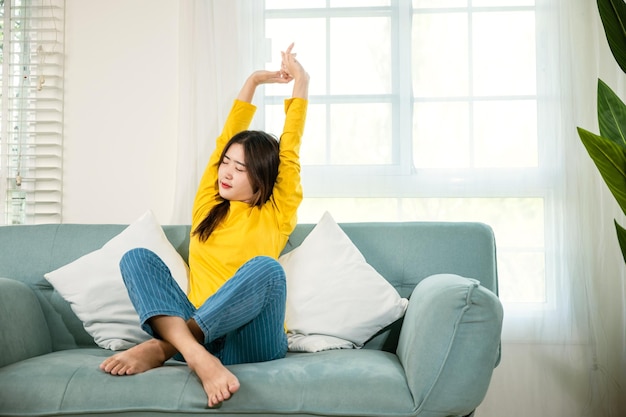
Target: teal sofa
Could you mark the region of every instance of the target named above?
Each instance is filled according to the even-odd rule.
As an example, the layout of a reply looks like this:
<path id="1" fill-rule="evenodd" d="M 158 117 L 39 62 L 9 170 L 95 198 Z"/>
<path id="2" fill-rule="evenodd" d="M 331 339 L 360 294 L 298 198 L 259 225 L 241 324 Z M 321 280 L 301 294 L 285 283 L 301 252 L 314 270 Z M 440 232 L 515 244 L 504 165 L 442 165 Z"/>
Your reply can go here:
<path id="1" fill-rule="evenodd" d="M 289 353 L 286 358 L 266 363 L 237 365 L 229 368 L 241 381 L 241 389 L 218 409 L 206 409 L 206 397 L 198 380 L 182 362 L 170 361 L 163 367 L 134 376 L 116 377 L 100 371 L 98 365 L 113 352 L 97 347 L 69 306 L 44 278 L 44 274 L 97 249 L 124 229 L 124 225 L 40 225 L 0 227 L 0 416 L 179 416 L 205 415 L 224 416 L 404 416 L 437 417 L 471 415 L 484 398 L 494 369 L 500 359 L 500 340 L 503 310 L 497 294 L 496 248 L 492 230 L 486 225 L 475 223 L 412 222 L 408 223 L 356 223 L 340 225 L 369 262 L 410 302 L 404 318 L 379 332 L 361 349 L 332 350 L 314 353 Z M 168 239 L 186 260 L 188 253 L 189 226 L 162 226 Z M 298 246 L 314 225 L 297 225 L 284 252 Z"/>

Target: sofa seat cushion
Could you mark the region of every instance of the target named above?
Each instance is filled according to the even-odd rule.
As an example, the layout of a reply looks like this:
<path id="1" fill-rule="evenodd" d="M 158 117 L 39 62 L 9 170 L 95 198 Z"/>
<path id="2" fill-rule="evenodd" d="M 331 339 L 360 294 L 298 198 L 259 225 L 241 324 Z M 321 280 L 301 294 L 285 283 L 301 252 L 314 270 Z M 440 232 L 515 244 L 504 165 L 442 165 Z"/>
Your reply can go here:
<path id="1" fill-rule="evenodd" d="M 70 414 L 149 414 L 163 412 L 179 414 L 206 412 L 206 397 L 198 380 L 185 364 L 171 360 L 163 367 L 133 376 L 111 376 L 99 370 L 98 365 L 113 352 L 97 348 L 82 348 L 51 353 L 19 362 L 0 369 L 0 415 L 31 416 Z M 395 354 L 374 350 L 337 350 L 315 353 L 294 353 L 281 360 L 254 364 L 243 364 L 228 367 L 240 378 L 241 387 L 231 400 L 224 403 L 219 410 L 220 414 L 262 415 L 271 414 L 297 415 L 307 413 L 333 415 L 410 415 L 415 411 L 402 366 Z"/>

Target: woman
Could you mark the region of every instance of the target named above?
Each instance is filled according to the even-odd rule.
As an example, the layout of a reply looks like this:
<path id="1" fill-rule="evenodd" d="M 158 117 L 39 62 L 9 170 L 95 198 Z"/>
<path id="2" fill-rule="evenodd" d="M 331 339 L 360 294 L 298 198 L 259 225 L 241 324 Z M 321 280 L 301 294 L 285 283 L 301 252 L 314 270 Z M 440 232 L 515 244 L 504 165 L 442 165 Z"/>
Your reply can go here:
<path id="1" fill-rule="evenodd" d="M 239 388 L 239 381 L 224 365 L 272 360 L 285 357 L 287 346 L 284 324 L 286 289 L 284 272 L 276 260 L 296 225 L 296 211 L 302 199 L 300 180 L 299 150 L 307 108 L 309 76 L 292 52 L 293 43 L 282 55 L 281 71 L 256 71 L 248 77 L 235 101 L 201 181 L 194 203 L 189 253 L 190 287 L 188 298 L 178 287 L 164 263 L 151 251 L 139 248 L 128 252 L 120 263 L 123 277 L 144 329 L 154 338 L 109 358 L 101 364 L 100 369 L 113 375 L 132 375 L 160 366 L 168 359 L 179 353 L 200 379 L 208 398 L 210 408 L 231 397 Z M 247 131 L 256 109 L 251 102 L 257 86 L 266 83 L 286 83 L 294 81 L 292 98 L 285 101 L 286 119 L 280 142 L 264 132 Z"/>

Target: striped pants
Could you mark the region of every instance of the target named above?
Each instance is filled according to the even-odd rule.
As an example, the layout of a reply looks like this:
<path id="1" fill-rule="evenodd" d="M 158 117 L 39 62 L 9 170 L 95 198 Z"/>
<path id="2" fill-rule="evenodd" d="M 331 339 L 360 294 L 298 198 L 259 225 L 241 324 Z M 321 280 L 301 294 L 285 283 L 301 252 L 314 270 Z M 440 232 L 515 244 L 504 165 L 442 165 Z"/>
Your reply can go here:
<path id="1" fill-rule="evenodd" d="M 125 253 L 120 263 L 121 272 L 131 300 L 140 318 L 142 328 L 152 336 L 158 337 L 147 321 L 156 316 L 177 316 L 185 320 L 194 319 L 204 334 L 204 346 L 225 365 L 273 360 L 284 357 L 287 350 L 287 340 L 284 328 L 286 295 L 286 281 L 283 269 L 275 259 L 263 256 L 255 257 L 246 263 L 212 296 L 196 309 L 172 277 L 168 267 L 157 255 L 148 249 L 138 248 Z"/>

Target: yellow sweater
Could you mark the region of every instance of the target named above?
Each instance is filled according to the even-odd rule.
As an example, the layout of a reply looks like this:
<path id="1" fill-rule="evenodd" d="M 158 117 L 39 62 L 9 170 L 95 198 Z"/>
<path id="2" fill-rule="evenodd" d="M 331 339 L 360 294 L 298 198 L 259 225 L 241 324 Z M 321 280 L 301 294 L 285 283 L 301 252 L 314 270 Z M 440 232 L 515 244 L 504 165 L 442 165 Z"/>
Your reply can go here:
<path id="1" fill-rule="evenodd" d="M 253 207 L 246 203 L 231 201 L 228 215 L 204 243 L 192 233 L 214 205 L 218 203 L 217 172 L 218 163 L 223 149 L 232 136 L 244 130 L 248 129 L 256 110 L 255 105 L 235 100 L 222 132 L 217 140 L 215 149 L 203 174 L 193 206 L 189 259 L 190 272 L 189 299 L 197 307 L 203 304 L 207 298 L 214 294 L 245 262 L 256 256 L 264 255 L 278 258 L 297 222 L 296 213 L 302 199 L 302 191 L 300 181 L 299 149 L 304 128 L 308 101 L 300 98 L 292 98 L 285 101 L 286 117 L 283 132 L 280 138 L 280 161 L 278 175 L 271 198 L 261 207 Z"/>

